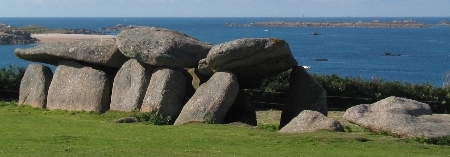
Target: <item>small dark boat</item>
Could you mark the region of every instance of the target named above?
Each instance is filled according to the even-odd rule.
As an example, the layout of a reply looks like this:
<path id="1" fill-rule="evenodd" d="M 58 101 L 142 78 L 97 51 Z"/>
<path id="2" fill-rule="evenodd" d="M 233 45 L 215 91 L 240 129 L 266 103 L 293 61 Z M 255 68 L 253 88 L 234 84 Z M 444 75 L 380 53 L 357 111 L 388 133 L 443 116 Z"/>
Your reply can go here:
<path id="1" fill-rule="evenodd" d="M 388 52 L 387 52 L 382 55 L 384 56 L 400 56 L 400 54 L 392 54 Z"/>
<path id="2" fill-rule="evenodd" d="M 328 59 L 324 58 L 320 58 L 318 59 L 314 60 L 316 61 L 328 61 Z"/>

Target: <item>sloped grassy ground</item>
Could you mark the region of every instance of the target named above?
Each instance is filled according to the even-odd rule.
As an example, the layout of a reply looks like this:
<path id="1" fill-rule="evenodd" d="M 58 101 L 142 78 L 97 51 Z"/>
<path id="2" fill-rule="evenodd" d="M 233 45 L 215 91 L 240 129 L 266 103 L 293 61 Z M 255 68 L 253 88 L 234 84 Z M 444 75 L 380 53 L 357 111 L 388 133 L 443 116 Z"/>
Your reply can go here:
<path id="1" fill-rule="evenodd" d="M 371 133 L 350 124 L 343 123 L 347 128 L 351 128 L 352 132 L 341 133 L 324 131 L 300 134 L 283 134 L 264 129 L 224 125 L 196 123 L 178 126 L 160 126 L 141 123 L 127 124 L 111 123 L 115 119 L 131 115 L 135 113 L 109 112 L 102 114 L 83 112 L 51 111 L 40 109 L 36 109 L 26 106 L 18 106 L 14 103 L 0 101 L 0 156 L 450 156 L 450 146 L 425 144 L 406 139 L 403 139 Z M 258 111 L 258 117 L 260 125 L 277 125 L 273 117 L 279 116 L 279 110 Z M 342 112 L 330 112 L 331 117 L 342 117 Z"/>

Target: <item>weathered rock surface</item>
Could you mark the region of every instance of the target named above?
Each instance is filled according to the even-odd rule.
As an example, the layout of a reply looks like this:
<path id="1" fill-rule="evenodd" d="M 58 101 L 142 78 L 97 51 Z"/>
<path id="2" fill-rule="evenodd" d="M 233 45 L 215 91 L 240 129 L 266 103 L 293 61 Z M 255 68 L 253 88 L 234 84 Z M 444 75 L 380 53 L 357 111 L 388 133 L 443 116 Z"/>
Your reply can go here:
<path id="1" fill-rule="evenodd" d="M 128 60 L 118 49 L 114 41 L 108 40 L 101 41 L 95 40 L 72 40 L 72 41 L 52 43 L 45 44 L 39 45 L 35 47 L 26 49 L 15 49 L 15 55 L 19 58 L 30 61 L 46 63 L 54 65 L 57 65 L 59 61 L 68 59 L 91 64 L 105 66 L 109 67 L 120 68 L 124 62 Z"/>
<path id="2" fill-rule="evenodd" d="M 311 132 L 319 130 L 339 131 L 343 132 L 344 130 L 343 126 L 336 120 L 335 119 L 326 117 L 326 116 L 319 112 L 315 111 L 308 110 L 304 110 L 297 116 L 293 119 L 278 132 L 287 133 L 296 133 Z"/>
<path id="3" fill-rule="evenodd" d="M 82 65 L 75 61 L 62 61 L 57 67 L 48 91 L 47 104 L 47 108 L 51 110 L 58 109 L 73 111 L 87 111 L 102 112 L 108 110 L 109 108 L 111 92 L 111 86 L 108 77 L 104 72 Z"/>
<path id="4" fill-rule="evenodd" d="M 254 81 L 259 82 L 265 76 L 281 72 L 290 69 L 298 64 L 292 55 L 288 44 L 284 40 L 269 38 L 244 38 L 216 45 L 210 50 L 206 58 L 206 62 L 211 69 L 215 72 L 227 70 L 234 73 L 238 79 L 241 86 L 248 85 L 255 85 Z"/>
<path id="5" fill-rule="evenodd" d="M 53 74 L 50 68 L 43 65 L 37 64 L 30 64 L 25 72 L 23 77 L 21 81 L 19 93 L 19 98 L 18 105 L 24 105 L 26 104 L 38 108 L 45 108 L 46 106 L 48 90 L 53 76 Z"/>
<path id="6" fill-rule="evenodd" d="M 378 132 L 380 131 L 389 132 L 395 135 L 403 137 L 421 137 L 433 139 L 443 137 L 450 136 L 450 115 L 432 115 L 432 112 L 428 104 L 408 99 L 391 96 L 372 104 L 364 104 L 355 106 L 348 109 L 344 115 L 344 118 L 349 121 L 364 127 L 370 130 Z"/>
<path id="7" fill-rule="evenodd" d="M 125 30 L 118 34 L 117 39 L 117 43 L 120 50 L 125 56 L 136 59 L 140 61 L 154 66 L 175 67 L 197 67 L 199 60 L 205 58 L 212 46 L 212 45 L 205 43 L 181 33 L 176 31 L 161 28 L 151 27 L 138 27 L 133 29 Z"/>
<path id="8" fill-rule="evenodd" d="M 186 104 L 183 108 L 178 118 L 176 119 L 175 124 L 176 125 L 187 123 L 191 121 L 197 121 L 214 123 L 218 124 L 222 123 L 229 109 L 232 105 L 239 91 L 239 85 L 236 78 L 232 73 L 226 72 L 217 72 L 205 83 L 200 86 L 190 100 Z"/>
<path id="9" fill-rule="evenodd" d="M 206 75 L 212 75 L 214 73 L 212 69 L 210 68 L 206 62 L 206 58 L 202 59 L 201 59 L 198 64 L 198 70 L 201 74 Z"/>
<path id="10" fill-rule="evenodd" d="M 253 126 L 257 126 L 256 113 L 255 105 L 252 102 L 251 96 L 243 92 L 244 91 L 239 91 L 239 92 L 232 106 L 227 113 L 226 118 L 225 116 L 224 123 L 229 123 L 238 122 Z"/>
<path id="11" fill-rule="evenodd" d="M 120 69 L 116 75 L 114 79 L 112 91 L 110 109 L 113 110 L 123 111 L 127 111 L 140 110 L 142 102 L 144 98 L 146 90 L 150 81 L 151 76 L 154 69 L 152 66 L 145 65 L 141 63 L 134 59 L 130 59 L 125 63 L 123 65 Z"/>
<path id="12" fill-rule="evenodd" d="M 177 118 L 184 104 L 184 99 L 186 84 L 186 79 L 183 73 L 179 71 L 164 67 L 160 67 L 155 69 L 151 77 L 141 108 L 141 112 L 149 112 L 157 109 L 157 114 L 161 115 L 165 117 L 170 116 L 173 121 Z"/>
<path id="13" fill-rule="evenodd" d="M 188 68 L 190 69 L 186 69 L 188 74 L 190 75 L 189 78 L 193 78 L 189 80 L 191 80 L 191 84 L 194 89 L 196 90 L 199 86 L 207 81 L 208 81 L 208 79 L 213 75 L 209 75 L 209 76 L 203 74 L 198 71 L 198 69 L 194 68 Z"/>
<path id="14" fill-rule="evenodd" d="M 289 91 L 287 96 L 285 105 L 283 106 L 281 118 L 280 123 L 280 128 L 282 128 L 301 112 L 304 110 L 310 110 L 317 111 L 321 113 L 326 116 L 328 112 L 327 98 L 327 94 L 325 89 L 316 81 L 310 76 L 304 68 L 300 66 L 297 66 L 292 69 L 290 77 L 289 86 Z"/>

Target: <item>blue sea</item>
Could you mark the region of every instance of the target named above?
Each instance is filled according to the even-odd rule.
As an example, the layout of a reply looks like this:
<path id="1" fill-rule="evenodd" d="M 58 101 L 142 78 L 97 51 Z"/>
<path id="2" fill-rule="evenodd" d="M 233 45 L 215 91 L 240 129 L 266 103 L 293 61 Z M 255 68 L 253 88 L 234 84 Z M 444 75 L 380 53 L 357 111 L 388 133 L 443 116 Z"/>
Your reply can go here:
<path id="1" fill-rule="evenodd" d="M 355 17 L 329 18 L 244 18 L 156 18 L 152 17 L 144 18 L 117 17 L 113 18 L 8 18 L 0 17 L 0 23 L 16 26 L 39 25 L 53 29 L 64 28 L 82 28 L 94 30 L 119 24 L 151 26 L 166 28 L 176 30 L 203 41 L 217 44 L 240 38 L 248 38 L 267 37 L 283 39 L 289 43 L 292 52 L 299 65 L 310 66 L 309 72 L 319 74 L 337 74 L 342 76 L 359 77 L 369 80 L 374 76 L 390 81 L 399 81 L 413 83 L 423 83 L 427 82 L 437 87 L 442 86 L 444 73 L 450 70 L 450 27 L 436 26 L 442 20 L 450 21 L 450 17 L 412 17 L 398 18 L 365 17 L 361 18 Z M 427 28 L 304 28 L 262 27 L 228 27 L 224 24 L 235 22 L 239 23 L 262 22 L 279 20 L 284 21 L 324 22 L 353 21 L 369 21 L 378 20 L 382 21 L 405 20 L 410 19 L 423 23 L 431 24 L 434 26 Z M 19 59 L 14 55 L 14 49 L 32 47 L 37 45 L 9 45 L 0 47 L 0 67 L 6 67 L 10 64 L 17 66 L 26 67 L 30 62 Z M 387 52 L 401 56 L 382 56 Z M 314 31 L 322 34 L 318 36 L 308 35 Z M 329 61 L 315 61 L 323 58 Z M 114 35 L 119 32 L 109 32 Z"/>

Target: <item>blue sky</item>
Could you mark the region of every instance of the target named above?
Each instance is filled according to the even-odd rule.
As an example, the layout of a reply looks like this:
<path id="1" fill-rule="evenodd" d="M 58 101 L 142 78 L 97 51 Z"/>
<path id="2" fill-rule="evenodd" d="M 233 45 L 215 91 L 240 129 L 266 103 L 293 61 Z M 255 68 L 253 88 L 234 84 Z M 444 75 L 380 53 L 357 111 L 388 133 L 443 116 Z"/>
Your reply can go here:
<path id="1" fill-rule="evenodd" d="M 0 0 L 0 17 L 299 17 L 304 15 L 306 17 L 379 17 L 428 17 L 433 16 L 446 17 L 450 17 L 450 0 Z"/>

